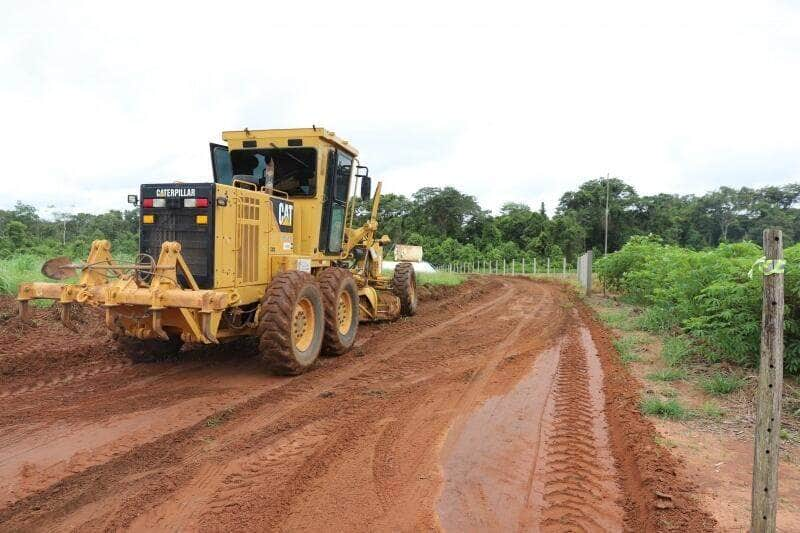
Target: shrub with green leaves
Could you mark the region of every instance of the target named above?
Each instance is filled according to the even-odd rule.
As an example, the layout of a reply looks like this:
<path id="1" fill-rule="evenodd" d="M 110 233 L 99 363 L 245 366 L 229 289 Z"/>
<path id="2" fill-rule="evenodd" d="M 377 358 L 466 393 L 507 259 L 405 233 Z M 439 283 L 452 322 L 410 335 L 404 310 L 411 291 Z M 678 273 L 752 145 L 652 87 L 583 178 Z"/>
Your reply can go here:
<path id="1" fill-rule="evenodd" d="M 720 245 L 714 249 L 698 251 L 663 244 L 660 238 L 652 236 L 638 236 L 630 239 L 622 249 L 598 260 L 594 267 L 608 287 L 621 293 L 628 302 L 649 306 L 640 319 L 640 326 L 651 331 L 666 332 L 679 327 L 699 342 L 702 349 L 696 350 L 710 360 L 728 360 L 744 366 L 756 366 L 758 362 L 760 337 L 762 277 L 757 271 L 751 280 L 747 274 L 753 264 L 763 253 L 760 247 L 750 242 Z M 800 374 L 800 261 L 800 244 L 786 249 L 785 295 L 786 299 L 785 320 L 786 344 L 784 363 L 787 373 Z"/>

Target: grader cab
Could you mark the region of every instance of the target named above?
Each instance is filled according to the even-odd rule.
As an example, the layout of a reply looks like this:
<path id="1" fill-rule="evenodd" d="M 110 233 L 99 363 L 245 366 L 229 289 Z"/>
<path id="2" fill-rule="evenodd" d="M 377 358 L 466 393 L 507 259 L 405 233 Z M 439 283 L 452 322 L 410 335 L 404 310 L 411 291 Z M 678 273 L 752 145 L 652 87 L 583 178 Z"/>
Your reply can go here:
<path id="1" fill-rule="evenodd" d="M 116 343 L 133 359 L 175 354 L 184 343 L 214 344 L 234 338 L 258 336 L 260 353 L 270 369 L 283 374 L 296 374 L 311 368 L 320 353 L 335 356 L 346 352 L 353 345 L 360 320 L 384 320 L 414 314 L 417 303 L 415 274 L 411 263 L 400 263 L 390 278 L 382 274 L 383 248 L 390 239 L 377 235 L 381 183 L 376 188 L 368 221 L 354 227 L 356 192 L 365 201 L 370 199 L 371 183 L 367 167 L 359 165 L 357 150 L 332 132 L 317 127 L 304 129 L 223 131 L 225 145 L 211 144 L 214 183 L 169 183 L 141 185 L 140 196 L 130 195 L 129 201 L 140 207 L 140 253 L 133 262 L 114 261 L 108 240 L 93 241 L 87 262 L 75 264 L 63 257 L 47 263 L 42 271 L 61 283 L 32 282 L 20 285 L 18 298 L 22 320 L 30 319 L 29 302 L 34 299 L 56 299 L 60 304 L 64 326 L 74 328 L 70 315 L 73 304 L 100 306 L 105 310 L 105 323 Z M 76 283 L 63 281 L 77 276 Z"/>

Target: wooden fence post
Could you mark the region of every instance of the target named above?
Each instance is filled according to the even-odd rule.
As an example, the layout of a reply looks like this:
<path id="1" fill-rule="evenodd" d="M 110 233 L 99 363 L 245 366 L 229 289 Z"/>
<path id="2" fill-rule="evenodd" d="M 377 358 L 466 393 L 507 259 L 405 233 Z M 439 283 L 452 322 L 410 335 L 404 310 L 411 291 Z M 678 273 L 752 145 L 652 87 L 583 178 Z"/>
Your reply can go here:
<path id="1" fill-rule="evenodd" d="M 782 231 L 774 229 L 765 229 L 763 235 L 763 245 L 766 262 L 764 266 L 761 339 L 758 389 L 756 395 L 756 422 L 752 491 L 751 532 L 756 533 L 775 532 L 778 496 L 778 468 L 779 460 L 781 400 L 783 380 L 783 354 L 784 276 L 782 272 L 770 273 L 779 260 L 783 259 Z"/>
<path id="2" fill-rule="evenodd" d="M 524 276 L 525 272 L 525 260 L 524 255 L 521 260 L 521 267 L 522 273 Z"/>
<path id="3" fill-rule="evenodd" d="M 533 263 L 533 273 L 536 274 L 537 272 L 537 260 L 534 256 Z"/>

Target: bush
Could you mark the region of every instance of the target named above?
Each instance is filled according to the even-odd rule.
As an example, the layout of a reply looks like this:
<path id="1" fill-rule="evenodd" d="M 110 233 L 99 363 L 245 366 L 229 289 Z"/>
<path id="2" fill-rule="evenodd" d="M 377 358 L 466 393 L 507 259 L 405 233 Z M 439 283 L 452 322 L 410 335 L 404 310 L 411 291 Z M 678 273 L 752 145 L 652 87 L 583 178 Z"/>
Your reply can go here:
<path id="1" fill-rule="evenodd" d="M 714 249 L 698 251 L 663 244 L 657 236 L 638 236 L 630 239 L 622 249 L 598 260 L 595 267 L 601 279 L 613 290 L 619 291 L 629 302 L 649 307 L 640 319 L 640 326 L 650 331 L 667 332 L 679 327 L 701 342 L 703 356 L 711 360 L 728 360 L 744 366 L 757 366 L 759 355 L 762 281 L 760 274 L 749 279 L 747 274 L 753 264 L 762 254 L 760 247 L 750 242 L 720 245 Z M 800 269 L 791 267 L 800 263 L 800 244 L 785 249 L 787 264 L 785 279 L 786 308 L 785 317 L 786 345 L 784 364 L 787 373 L 800 374 Z"/>

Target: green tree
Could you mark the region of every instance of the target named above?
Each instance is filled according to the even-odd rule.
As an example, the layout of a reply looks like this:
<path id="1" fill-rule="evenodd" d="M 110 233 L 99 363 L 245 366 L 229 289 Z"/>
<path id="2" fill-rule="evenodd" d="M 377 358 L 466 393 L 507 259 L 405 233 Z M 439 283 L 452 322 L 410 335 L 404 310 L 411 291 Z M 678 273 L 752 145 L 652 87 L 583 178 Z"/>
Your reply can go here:
<path id="1" fill-rule="evenodd" d="M 573 213 L 576 221 L 586 230 L 586 248 L 592 248 L 602 251 L 604 244 L 605 213 L 606 195 L 606 180 L 600 179 L 590 180 L 582 184 L 578 190 L 565 193 L 560 199 L 557 214 Z M 635 218 L 633 208 L 638 198 L 634 188 L 617 178 L 611 178 L 608 183 L 609 191 L 609 210 L 608 243 L 610 251 L 618 249 L 627 239 L 631 235 L 636 233 L 634 223 Z"/>
<path id="2" fill-rule="evenodd" d="M 25 224 L 16 220 L 9 221 L 6 226 L 6 236 L 13 247 L 17 249 L 23 249 L 29 244 L 28 239 L 27 228 Z"/>

